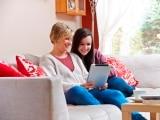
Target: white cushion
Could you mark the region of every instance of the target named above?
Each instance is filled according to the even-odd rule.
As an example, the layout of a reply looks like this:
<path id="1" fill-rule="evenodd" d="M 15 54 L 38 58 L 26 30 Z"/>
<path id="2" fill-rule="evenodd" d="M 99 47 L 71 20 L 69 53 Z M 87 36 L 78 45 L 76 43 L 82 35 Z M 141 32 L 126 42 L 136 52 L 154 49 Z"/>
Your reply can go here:
<path id="1" fill-rule="evenodd" d="M 119 108 L 113 105 L 105 104 L 107 105 L 96 105 L 80 106 L 81 105 L 77 106 L 68 106 L 69 110 L 70 118 L 70 120 L 122 120 L 122 116 L 121 112 Z"/>
<path id="2" fill-rule="evenodd" d="M 160 87 L 160 78 L 159 80 L 160 74 L 160 65 L 159 63 L 160 59 L 160 55 L 143 55 L 139 56 L 135 56 L 121 57 L 120 58 L 125 64 L 134 74 L 136 78 L 139 82 L 138 88 L 139 87 L 149 87 L 153 88 Z"/>

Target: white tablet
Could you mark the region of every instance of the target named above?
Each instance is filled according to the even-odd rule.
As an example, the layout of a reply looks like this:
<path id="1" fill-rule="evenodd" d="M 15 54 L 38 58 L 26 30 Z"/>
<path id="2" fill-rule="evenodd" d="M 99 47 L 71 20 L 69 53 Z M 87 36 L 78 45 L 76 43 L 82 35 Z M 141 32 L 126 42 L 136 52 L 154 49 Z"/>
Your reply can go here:
<path id="1" fill-rule="evenodd" d="M 110 72 L 110 67 L 106 64 L 92 64 L 90 68 L 89 73 L 87 80 L 87 82 L 92 82 L 93 83 L 95 87 L 101 87 L 102 86 L 107 82 L 108 76 Z"/>

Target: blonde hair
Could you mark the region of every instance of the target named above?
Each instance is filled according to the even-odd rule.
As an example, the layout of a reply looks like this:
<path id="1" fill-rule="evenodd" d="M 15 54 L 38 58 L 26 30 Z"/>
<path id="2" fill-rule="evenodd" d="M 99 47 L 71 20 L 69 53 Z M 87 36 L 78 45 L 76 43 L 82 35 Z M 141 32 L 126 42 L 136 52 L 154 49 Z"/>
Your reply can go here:
<path id="1" fill-rule="evenodd" d="M 63 23 L 59 22 L 55 23 L 52 27 L 50 34 L 50 39 L 52 43 L 53 43 L 57 42 L 60 38 L 64 37 L 68 36 L 66 37 L 71 37 L 72 35 L 72 29 L 67 25 Z"/>

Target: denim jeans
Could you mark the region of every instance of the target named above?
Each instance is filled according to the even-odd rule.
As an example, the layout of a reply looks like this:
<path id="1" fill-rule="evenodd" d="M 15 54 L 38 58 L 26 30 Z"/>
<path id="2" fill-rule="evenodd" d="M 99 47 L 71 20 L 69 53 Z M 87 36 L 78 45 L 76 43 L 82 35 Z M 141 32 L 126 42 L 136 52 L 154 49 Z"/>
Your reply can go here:
<path id="1" fill-rule="evenodd" d="M 116 90 L 109 89 L 101 90 L 95 89 L 89 90 L 81 86 L 75 86 L 73 87 L 67 92 L 65 94 L 66 99 L 68 104 L 81 105 L 90 105 L 107 104 L 113 104 L 120 108 L 122 104 L 127 102 L 126 98 L 125 97 L 120 91 Z"/>
<path id="2" fill-rule="evenodd" d="M 135 88 L 134 87 L 127 84 L 123 79 L 119 77 L 118 77 L 113 76 L 109 77 L 107 81 L 108 85 L 108 89 L 113 89 L 121 91 L 126 97 L 132 96 L 133 92 L 133 91 Z"/>
<path id="3" fill-rule="evenodd" d="M 111 104 L 115 105 L 119 108 L 121 109 L 122 104 L 126 103 L 128 102 L 125 97 L 120 91 L 112 89 L 108 89 L 102 90 L 95 89 L 89 90 L 81 86 L 74 86 L 65 93 L 65 97 L 66 97 L 67 104 L 80 105 L 92 105 L 107 104 Z M 132 115 L 132 120 L 146 120 L 142 115 L 137 112 L 133 112 Z"/>

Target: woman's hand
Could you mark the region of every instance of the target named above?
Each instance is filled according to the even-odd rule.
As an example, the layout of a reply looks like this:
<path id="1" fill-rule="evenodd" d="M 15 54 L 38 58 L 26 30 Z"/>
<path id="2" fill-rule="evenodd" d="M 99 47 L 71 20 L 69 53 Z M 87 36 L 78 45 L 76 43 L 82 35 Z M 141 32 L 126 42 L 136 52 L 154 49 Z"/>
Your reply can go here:
<path id="1" fill-rule="evenodd" d="M 94 84 L 90 82 L 88 82 L 81 85 L 87 89 L 93 89 L 94 88 Z"/>
<path id="2" fill-rule="evenodd" d="M 107 89 L 108 87 L 108 83 L 105 83 L 104 86 L 95 88 L 94 86 L 94 84 L 90 82 L 88 82 L 81 85 L 87 89 L 93 89 L 93 88 L 101 90 Z"/>
<path id="3" fill-rule="evenodd" d="M 108 88 L 108 83 L 105 83 L 104 86 L 100 87 L 99 87 L 96 89 L 103 90 Z"/>

